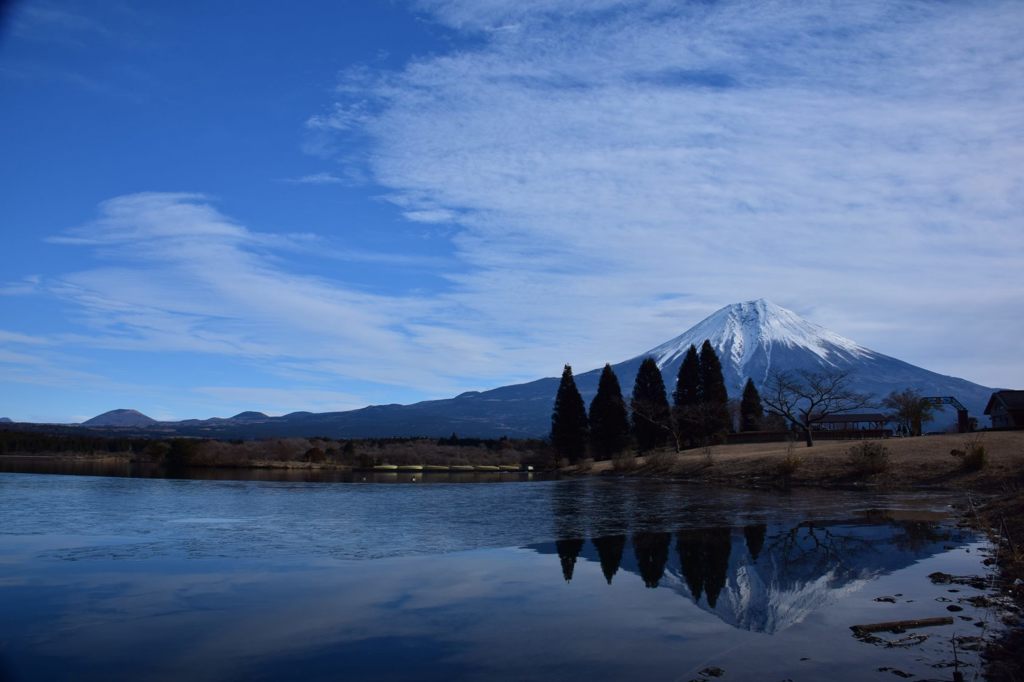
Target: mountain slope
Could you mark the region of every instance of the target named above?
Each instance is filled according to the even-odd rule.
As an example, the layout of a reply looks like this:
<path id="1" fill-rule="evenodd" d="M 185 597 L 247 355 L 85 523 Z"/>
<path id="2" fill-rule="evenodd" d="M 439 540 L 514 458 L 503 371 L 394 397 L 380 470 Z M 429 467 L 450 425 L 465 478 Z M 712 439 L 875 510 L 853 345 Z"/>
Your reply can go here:
<path id="1" fill-rule="evenodd" d="M 83 426 L 106 427 L 148 427 L 158 424 L 157 421 L 133 409 L 116 409 L 101 414 L 82 423 Z"/>
<path id="2" fill-rule="evenodd" d="M 881 398 L 892 391 L 912 387 L 929 396 L 954 396 L 966 405 L 971 413 L 980 416 L 992 390 L 965 380 L 936 373 L 871 350 L 809 321 L 784 308 L 761 299 L 724 307 L 679 336 L 633 359 L 636 364 L 646 356 L 654 357 L 662 371 L 670 391 L 687 348 L 692 344 L 698 347 L 708 338 L 722 361 L 724 378 L 730 396 L 738 397 L 748 376 L 761 389 L 774 370 L 848 371 L 853 389 Z"/>
<path id="3" fill-rule="evenodd" d="M 724 378 L 730 397 L 739 397 L 747 377 L 752 378 L 760 390 L 773 370 L 849 370 L 853 388 L 880 398 L 895 390 L 914 388 L 929 396 L 954 396 L 967 406 L 971 414 L 980 416 L 992 390 L 959 378 L 941 375 L 876 352 L 806 320 L 792 312 L 762 299 L 726 306 L 677 337 L 631 359 L 612 365 L 626 394 L 630 391 L 643 358 L 653 356 L 661 369 L 669 392 L 673 391 L 679 367 L 688 347 L 709 340 L 722 360 Z M 192 420 L 159 424 L 159 429 L 185 435 L 203 435 L 220 437 L 323 436 L 337 437 L 446 436 L 454 432 L 463 437 L 545 437 L 550 428 L 550 416 L 559 379 L 554 377 L 478 392 L 469 392 L 449 399 L 426 401 L 409 405 L 379 405 L 346 412 L 320 413 L 299 412 L 281 417 L 267 417 L 259 413 L 243 413 L 229 419 Z M 600 368 L 575 375 L 577 384 L 588 406 L 596 392 Z M 952 412 L 933 426 L 955 421 Z"/>

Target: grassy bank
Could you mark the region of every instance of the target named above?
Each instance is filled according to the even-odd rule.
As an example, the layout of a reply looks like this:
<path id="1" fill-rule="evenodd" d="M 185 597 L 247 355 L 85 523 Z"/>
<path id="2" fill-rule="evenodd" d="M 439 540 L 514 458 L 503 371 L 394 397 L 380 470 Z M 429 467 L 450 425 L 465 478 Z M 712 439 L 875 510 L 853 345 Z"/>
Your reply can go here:
<path id="1" fill-rule="evenodd" d="M 667 478 L 713 486 L 770 488 L 795 486 L 903 489 L 957 489 L 985 492 L 997 491 L 1008 480 L 1018 477 L 1024 470 L 1024 432 L 986 432 L 971 435 L 949 434 L 911 438 L 892 438 L 881 441 L 825 441 L 808 448 L 801 443 L 783 443 L 724 445 L 674 452 L 668 449 L 654 452 L 642 457 L 626 457 L 610 461 L 588 462 L 562 470 L 568 474 L 637 476 Z M 876 460 L 851 451 L 864 443 L 875 443 L 884 447 L 884 456 Z M 984 459 L 973 469 L 963 456 L 953 456 L 952 451 L 966 452 L 977 446 L 984 447 Z"/>

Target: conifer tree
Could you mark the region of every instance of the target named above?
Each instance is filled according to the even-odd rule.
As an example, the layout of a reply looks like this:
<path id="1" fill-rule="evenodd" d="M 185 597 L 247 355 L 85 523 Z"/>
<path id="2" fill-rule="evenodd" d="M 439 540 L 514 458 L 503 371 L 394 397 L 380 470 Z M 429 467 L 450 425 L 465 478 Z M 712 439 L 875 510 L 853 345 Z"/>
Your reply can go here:
<path id="1" fill-rule="evenodd" d="M 706 442 L 717 442 L 723 440 L 725 435 L 730 429 L 730 420 L 728 408 L 728 396 L 725 384 L 720 361 L 709 341 L 705 340 L 701 348 L 699 356 L 700 384 L 700 393 L 704 423 L 702 435 Z"/>
<path id="2" fill-rule="evenodd" d="M 740 431 L 756 431 L 761 429 L 764 416 L 764 412 L 760 396 L 752 380 L 749 377 L 744 388 L 740 408 Z"/>
<path id="3" fill-rule="evenodd" d="M 621 452 L 627 445 L 629 426 L 628 415 L 618 379 L 610 365 L 606 363 L 600 378 L 597 393 L 590 406 L 589 416 L 590 440 L 595 459 L 608 459 Z"/>
<path id="4" fill-rule="evenodd" d="M 698 355 L 696 347 L 691 344 L 679 369 L 676 386 L 673 396 L 674 402 L 674 414 L 677 430 L 680 440 L 688 446 L 695 446 L 699 437 L 702 420 L 700 414 L 700 371 Z"/>
<path id="5" fill-rule="evenodd" d="M 637 441 L 638 449 L 643 452 L 665 445 L 672 434 L 671 421 L 671 414 L 661 373 L 654 359 L 649 357 L 644 359 L 637 374 L 630 406 L 632 412 L 633 432 Z"/>
<path id="6" fill-rule="evenodd" d="M 570 365 L 565 364 L 555 401 L 552 419 L 551 442 L 558 456 L 568 458 L 570 462 L 576 462 L 583 458 L 586 452 L 588 425 L 585 405 L 575 383 Z"/>

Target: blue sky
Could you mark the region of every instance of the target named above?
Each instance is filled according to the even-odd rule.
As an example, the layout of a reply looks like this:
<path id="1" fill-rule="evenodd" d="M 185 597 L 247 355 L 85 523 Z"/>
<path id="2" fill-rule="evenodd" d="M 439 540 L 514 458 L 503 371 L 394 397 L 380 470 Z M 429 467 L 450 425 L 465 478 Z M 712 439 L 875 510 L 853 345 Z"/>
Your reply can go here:
<path id="1" fill-rule="evenodd" d="M 179 3 L 27 1 L 8 10 L 0 37 L 0 229 L 6 257 L 0 275 L 0 417 L 52 421 L 78 420 L 115 407 L 134 407 L 158 418 L 337 409 L 438 397 L 554 374 L 567 360 L 580 370 L 633 356 L 681 332 L 724 304 L 763 296 L 878 351 L 987 385 L 1024 386 L 1019 340 L 1024 332 L 1024 44 L 1024 12 L 1018 2 L 747 2 L 428 0 L 419 2 Z"/>

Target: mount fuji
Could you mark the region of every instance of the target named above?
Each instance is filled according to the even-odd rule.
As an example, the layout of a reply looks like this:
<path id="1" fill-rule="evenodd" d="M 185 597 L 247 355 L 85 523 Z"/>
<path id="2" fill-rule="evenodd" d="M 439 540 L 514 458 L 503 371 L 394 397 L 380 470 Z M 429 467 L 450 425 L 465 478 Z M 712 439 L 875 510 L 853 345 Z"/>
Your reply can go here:
<path id="1" fill-rule="evenodd" d="M 764 299 L 727 305 L 670 341 L 613 366 L 625 393 L 629 392 L 643 358 L 654 357 L 662 372 L 670 395 L 682 360 L 691 343 L 699 348 L 708 339 L 720 357 L 729 396 L 738 398 L 748 377 L 761 389 L 773 370 L 849 371 L 851 388 L 880 398 L 895 390 L 913 388 L 928 396 L 955 396 L 972 414 L 980 415 L 993 389 L 958 378 L 942 375 L 865 348 L 851 340 L 808 321 L 793 312 Z M 333 437 L 446 436 L 454 432 L 463 437 L 544 437 L 550 429 L 550 417 L 559 379 L 554 377 L 480 392 L 468 392 L 450 399 L 426 401 L 409 405 L 378 405 L 350 411 L 323 413 L 298 412 L 272 418 L 258 413 L 259 419 L 220 418 L 157 423 L 143 427 L 149 431 L 216 437 L 327 436 Z M 600 368 L 576 375 L 576 384 L 588 405 L 596 392 Z M 942 414 L 934 426 L 942 426 Z M 956 418 L 951 414 L 945 419 L 951 422 Z"/>
<path id="2" fill-rule="evenodd" d="M 739 397 L 747 378 L 752 378 L 760 391 L 774 370 L 849 371 L 852 388 L 880 399 L 895 389 L 915 388 L 924 395 L 954 396 L 967 406 L 971 413 L 980 414 L 993 390 L 962 379 L 935 373 L 874 351 L 809 321 L 789 310 L 763 299 L 727 305 L 679 336 L 621 365 L 638 365 L 645 357 L 653 357 L 661 369 L 669 392 L 674 388 L 676 374 L 690 344 L 699 347 L 708 339 L 722 361 L 724 378 L 730 397 Z"/>

